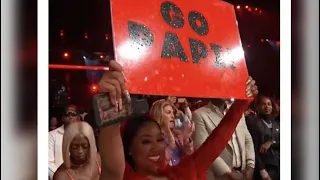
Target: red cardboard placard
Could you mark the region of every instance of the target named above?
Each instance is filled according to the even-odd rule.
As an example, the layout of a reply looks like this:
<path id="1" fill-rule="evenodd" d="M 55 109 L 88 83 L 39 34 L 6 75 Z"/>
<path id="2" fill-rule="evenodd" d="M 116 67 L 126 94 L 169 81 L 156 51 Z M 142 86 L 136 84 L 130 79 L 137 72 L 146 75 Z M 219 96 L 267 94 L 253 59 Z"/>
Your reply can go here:
<path id="1" fill-rule="evenodd" d="M 129 89 L 130 93 L 139 94 L 180 96 L 191 97 L 204 97 L 235 98 L 242 99 L 246 98 L 245 93 L 245 83 L 248 75 L 235 14 L 233 5 L 219 0 L 204 0 L 200 1 L 192 0 L 174 0 L 170 1 L 160 0 L 111 0 L 112 23 L 113 29 L 113 36 L 115 51 L 115 59 L 124 67 L 124 71 L 129 81 L 127 85 Z"/>

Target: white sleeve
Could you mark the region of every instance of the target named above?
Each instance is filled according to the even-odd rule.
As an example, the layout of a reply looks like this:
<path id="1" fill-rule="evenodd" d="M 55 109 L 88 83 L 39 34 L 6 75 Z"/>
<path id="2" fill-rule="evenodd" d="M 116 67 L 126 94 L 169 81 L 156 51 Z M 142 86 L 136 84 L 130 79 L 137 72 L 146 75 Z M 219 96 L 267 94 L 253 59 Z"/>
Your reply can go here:
<path id="1" fill-rule="evenodd" d="M 54 150 L 55 144 L 55 139 L 53 135 L 49 131 L 49 136 L 48 143 L 49 147 L 48 148 L 49 154 L 48 158 L 50 159 L 48 159 L 49 175 L 50 179 L 53 179 L 53 175 L 57 169 L 56 165 L 55 164 Z"/>

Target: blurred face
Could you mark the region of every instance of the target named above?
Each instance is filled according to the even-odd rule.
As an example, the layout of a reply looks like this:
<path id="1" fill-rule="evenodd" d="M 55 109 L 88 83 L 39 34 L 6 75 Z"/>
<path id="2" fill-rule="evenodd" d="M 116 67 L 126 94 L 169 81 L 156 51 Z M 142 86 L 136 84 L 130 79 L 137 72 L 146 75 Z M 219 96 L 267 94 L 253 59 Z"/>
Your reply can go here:
<path id="1" fill-rule="evenodd" d="M 133 138 L 132 143 L 130 150 L 131 155 L 135 163 L 135 171 L 145 174 L 156 174 L 159 167 L 164 163 L 165 159 L 165 150 L 166 146 L 163 134 L 157 124 L 153 122 L 151 122 L 142 126 L 135 137 Z"/>
<path id="2" fill-rule="evenodd" d="M 80 165 L 86 163 L 88 159 L 90 150 L 90 147 L 88 139 L 82 134 L 79 134 L 75 136 L 70 145 L 70 156 L 73 164 Z"/>
<path id="3" fill-rule="evenodd" d="M 50 121 L 51 126 L 57 126 L 57 120 L 54 116 L 52 119 L 51 117 L 51 123 Z"/>
<path id="4" fill-rule="evenodd" d="M 270 99 L 266 97 L 262 97 L 261 100 L 260 104 L 259 105 L 259 112 L 265 115 L 269 115 L 272 114 L 272 103 Z"/>
<path id="5" fill-rule="evenodd" d="M 80 117 L 78 113 L 77 115 L 76 109 L 73 107 L 69 107 L 65 113 L 63 117 L 64 121 L 63 121 L 65 126 L 67 127 L 69 124 L 75 122 L 80 121 Z"/>
<path id="6" fill-rule="evenodd" d="M 163 121 L 164 124 L 168 126 L 170 127 L 168 128 L 174 128 L 174 111 L 171 105 L 168 105 L 164 107 L 162 115 Z"/>

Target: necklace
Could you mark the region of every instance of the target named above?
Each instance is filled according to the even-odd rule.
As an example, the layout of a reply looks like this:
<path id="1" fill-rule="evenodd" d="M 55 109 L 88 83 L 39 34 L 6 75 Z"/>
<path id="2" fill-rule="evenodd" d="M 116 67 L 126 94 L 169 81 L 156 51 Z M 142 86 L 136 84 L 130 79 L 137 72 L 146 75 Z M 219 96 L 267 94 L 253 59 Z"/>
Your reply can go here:
<path id="1" fill-rule="evenodd" d="M 262 120 L 264 123 L 268 128 L 272 128 L 272 122 L 270 121 L 269 123 L 262 119 Z"/>

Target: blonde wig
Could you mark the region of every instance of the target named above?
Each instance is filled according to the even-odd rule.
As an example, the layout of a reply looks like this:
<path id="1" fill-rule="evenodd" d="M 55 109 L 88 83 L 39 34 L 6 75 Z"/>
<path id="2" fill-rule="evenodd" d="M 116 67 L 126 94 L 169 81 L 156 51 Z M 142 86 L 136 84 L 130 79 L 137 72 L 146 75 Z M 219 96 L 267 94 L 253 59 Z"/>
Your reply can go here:
<path id="1" fill-rule="evenodd" d="M 85 136 L 88 140 L 90 147 L 89 155 L 88 158 L 88 162 L 91 166 L 95 165 L 95 162 L 97 158 L 97 149 L 93 130 L 91 126 L 86 122 L 82 121 L 78 122 L 75 122 L 70 124 L 65 131 L 63 138 L 62 149 L 64 164 L 67 169 L 71 168 L 70 149 L 71 142 L 72 142 L 75 137 L 76 136 L 80 134 Z"/>
<path id="2" fill-rule="evenodd" d="M 163 131 L 165 128 L 163 113 L 164 113 L 164 109 L 166 106 L 170 106 L 173 108 L 174 112 L 174 115 L 177 111 L 176 107 L 168 100 L 162 99 L 161 100 L 155 101 L 152 105 L 152 106 L 150 110 L 150 114 L 153 119 L 159 123 L 159 124 Z M 172 148 L 176 147 L 175 139 L 173 134 L 170 129 L 170 131 L 168 132 L 162 131 L 168 136 L 169 140 L 169 144 Z"/>

